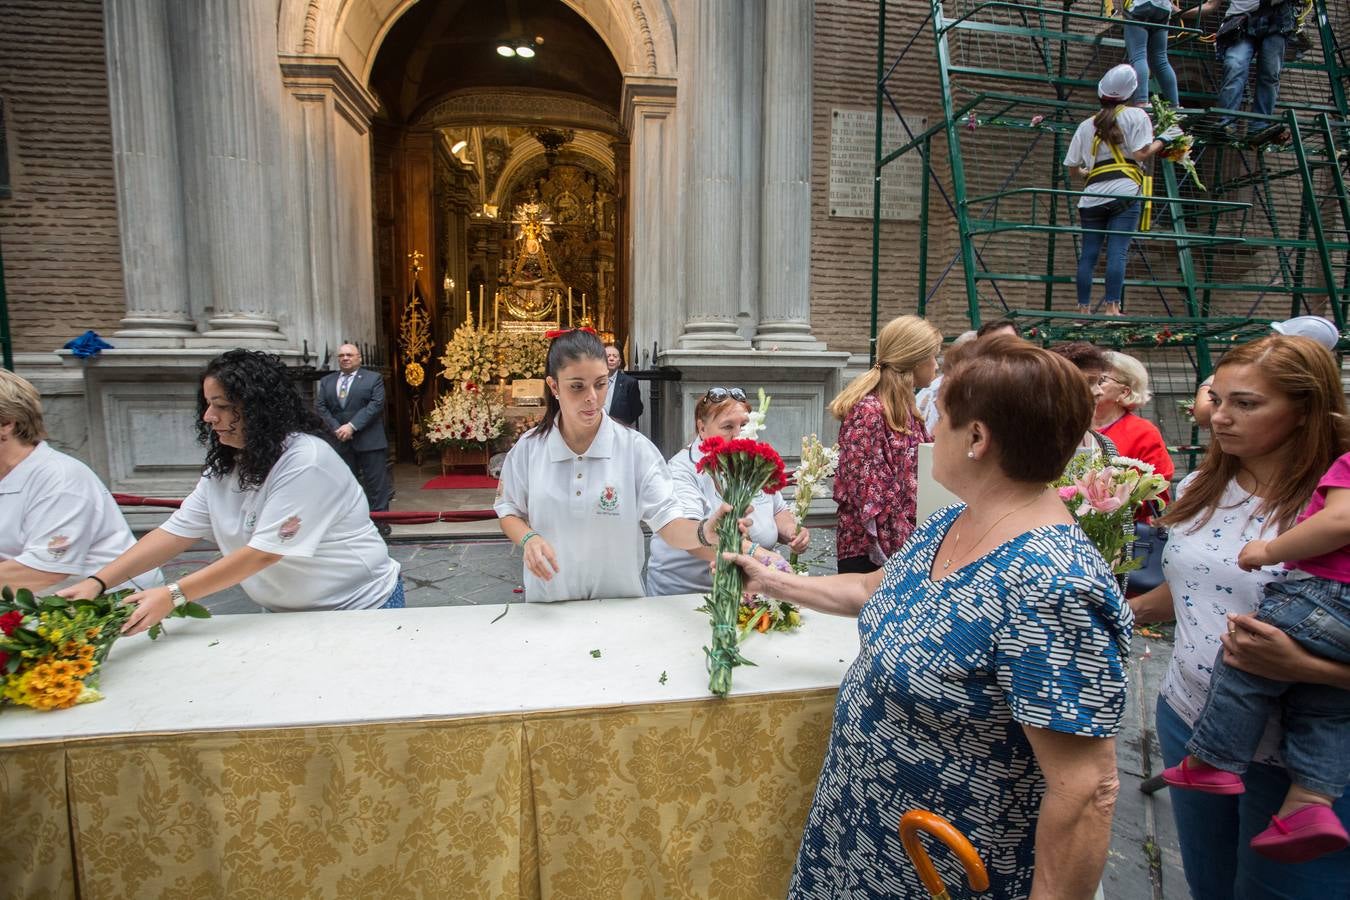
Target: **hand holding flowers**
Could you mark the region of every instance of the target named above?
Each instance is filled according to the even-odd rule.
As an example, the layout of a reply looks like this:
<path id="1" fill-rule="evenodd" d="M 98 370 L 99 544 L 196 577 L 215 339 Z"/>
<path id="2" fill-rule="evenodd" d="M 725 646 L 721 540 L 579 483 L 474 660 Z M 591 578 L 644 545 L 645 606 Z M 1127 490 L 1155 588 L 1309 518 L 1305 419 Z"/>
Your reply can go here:
<path id="1" fill-rule="evenodd" d="M 793 513 L 799 532 L 818 489 L 825 479 L 833 476 L 837 468 L 839 457 L 838 444 L 825 448 L 814 433 L 802 438 L 801 462 L 792 477 L 796 490 L 793 507 Z M 798 565 L 799 554 L 803 548 L 790 543 L 791 553 L 790 562 L 795 570 Z"/>
<path id="2" fill-rule="evenodd" d="M 1154 121 L 1154 130 L 1167 145 L 1161 154 L 1162 158 L 1178 164 L 1199 190 L 1207 190 L 1199 178 L 1196 166 L 1190 155 L 1195 140 L 1181 129 L 1182 118 L 1169 103 L 1158 95 L 1152 95 L 1152 110 Z"/>
<path id="3" fill-rule="evenodd" d="M 717 524 L 718 545 L 711 593 L 706 607 L 712 620 L 711 647 L 705 647 L 710 675 L 709 689 L 715 696 L 725 697 L 731 686 L 731 673 L 735 666 L 752 663 L 741 655 L 738 648 L 737 626 L 742 599 L 743 582 L 741 569 L 727 559 L 725 554 L 738 554 L 741 548 L 740 524 L 736 518 L 722 514 Z M 770 445 L 744 437 L 728 440 L 716 435 L 700 443 L 702 457 L 696 465 L 698 471 L 709 475 L 724 503 L 734 510 L 749 510 L 757 492 L 774 493 L 786 485 L 787 479 L 781 458 Z M 760 391 L 760 417 L 750 420 L 761 428 L 769 399 Z"/>
<path id="4" fill-rule="evenodd" d="M 1136 510 L 1145 503 L 1160 503 L 1162 494 L 1168 487 L 1165 479 L 1155 474 L 1152 465 L 1137 459 L 1119 456 L 1104 460 L 1099 456 L 1090 460 L 1080 456 L 1073 460 L 1063 476 L 1055 485 L 1061 499 L 1115 574 L 1120 575 L 1139 567 L 1140 561 L 1125 555 L 1134 535 L 1133 526 Z"/>

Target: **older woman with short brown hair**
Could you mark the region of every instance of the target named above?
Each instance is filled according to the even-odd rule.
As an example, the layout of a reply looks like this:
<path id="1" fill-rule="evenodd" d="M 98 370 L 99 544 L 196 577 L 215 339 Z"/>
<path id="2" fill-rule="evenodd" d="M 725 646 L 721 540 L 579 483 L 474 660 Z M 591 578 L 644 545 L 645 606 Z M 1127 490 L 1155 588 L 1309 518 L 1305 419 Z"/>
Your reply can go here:
<path id="1" fill-rule="evenodd" d="M 31 383 L 10 371 L 0 369 L 0 522 L 6 523 L 0 530 L 0 584 L 46 594 L 100 569 L 135 543 L 133 535 L 110 492 L 88 466 L 48 445 L 40 394 Z M 131 578 L 125 585 L 103 585 L 107 588 L 155 586 L 163 582 L 158 568 Z"/>
<path id="2" fill-rule="evenodd" d="M 857 617 L 862 649 L 841 684 L 830 741 L 789 890 L 791 898 L 851 898 L 922 895 L 923 887 L 906 860 L 896 829 L 902 813 L 925 808 L 946 817 L 974 843 L 989 869 L 992 897 L 1090 897 L 1103 871 L 1117 786 L 1114 741 L 1124 710 L 1131 615 L 1106 564 L 1047 483 L 1060 475 L 1089 425 L 1093 401 L 1081 374 L 1066 360 L 1017 338 L 995 336 L 948 372 L 938 397 L 941 416 L 935 436 L 933 477 L 962 500 L 923 521 L 879 572 L 802 579 L 736 556 L 749 577 L 749 588 L 823 612 Z M 956 861 L 944 855 L 936 863 L 949 883 L 962 877 Z"/>

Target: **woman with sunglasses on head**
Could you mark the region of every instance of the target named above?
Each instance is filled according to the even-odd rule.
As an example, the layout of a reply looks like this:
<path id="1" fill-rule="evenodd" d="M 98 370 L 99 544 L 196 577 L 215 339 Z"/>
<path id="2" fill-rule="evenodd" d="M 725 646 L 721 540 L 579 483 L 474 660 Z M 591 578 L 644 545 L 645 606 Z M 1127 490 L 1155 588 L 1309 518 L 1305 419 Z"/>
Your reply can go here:
<path id="1" fill-rule="evenodd" d="M 495 505 L 503 533 L 523 551 L 525 599 L 532 602 L 644 596 L 641 571 L 644 558 L 642 522 L 671 546 L 684 550 L 715 546 L 718 513 L 698 521 L 682 517 L 668 468 L 658 449 L 642 434 L 613 420 L 604 412 L 609 373 L 604 346 L 590 328 L 551 333 L 546 366 L 546 410 L 539 425 L 525 433 L 506 456 Z"/>
<path id="2" fill-rule="evenodd" d="M 864 573 L 877 570 L 903 544 L 915 526 L 917 493 L 917 447 L 932 440 L 916 406 L 915 391 L 928 386 L 935 377 L 942 336 L 929 322 L 914 316 L 900 316 L 888 323 L 878 335 L 875 366 L 854 380 L 831 402 L 830 412 L 842 421 L 839 436 L 840 457 L 832 495 L 838 506 L 836 551 L 840 573 Z"/>
<path id="3" fill-rule="evenodd" d="M 746 394 L 739 388 L 712 387 L 700 398 L 695 407 L 696 436 L 692 442 L 672 456 L 668 462 L 681 512 L 684 517 L 700 520 L 714 514 L 722 505 L 710 475 L 697 471 L 697 463 L 703 457 L 698 445 L 708 437 L 719 436 L 729 440 L 737 437 L 748 422 L 751 408 Z M 708 563 L 715 557 L 713 548 L 702 547 L 688 551 L 674 548 L 658 535 L 652 538 L 646 585 L 648 596 L 663 596 L 708 592 L 711 588 L 711 570 Z M 768 561 L 776 555 L 768 551 L 778 542 L 787 543 L 793 552 L 803 552 L 809 544 L 810 534 L 806 528 L 798 529 L 792 512 L 780 493 L 768 495 L 761 492 L 754 499 L 744 549 L 759 560 Z"/>

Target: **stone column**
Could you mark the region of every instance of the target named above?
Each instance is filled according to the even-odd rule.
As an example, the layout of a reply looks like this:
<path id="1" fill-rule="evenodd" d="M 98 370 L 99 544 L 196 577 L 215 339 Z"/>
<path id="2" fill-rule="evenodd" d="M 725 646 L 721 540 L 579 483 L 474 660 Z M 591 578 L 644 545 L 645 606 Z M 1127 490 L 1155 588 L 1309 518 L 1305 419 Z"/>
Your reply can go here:
<path id="1" fill-rule="evenodd" d="M 378 331 L 372 292 L 374 284 L 371 216 L 369 125 L 378 103 L 336 58 L 288 56 L 281 59 L 282 78 L 292 102 L 288 104 L 288 131 L 297 163 L 296 182 L 304 201 L 294 212 L 300 236 L 297 258 L 301 276 L 294 337 L 306 339 L 318 354 L 349 340 L 375 341 Z"/>
<path id="2" fill-rule="evenodd" d="M 691 89 L 686 224 L 687 318 L 678 344 L 685 349 L 728 349 L 750 347 L 738 333 L 736 317 L 740 307 L 741 265 L 741 208 L 742 204 L 740 99 L 743 10 L 742 3 L 723 0 L 695 0 L 692 5 L 693 65 L 683 71 Z"/>
<path id="3" fill-rule="evenodd" d="M 167 18 L 164 0 L 104 0 L 109 85 L 109 101 L 127 312 L 116 337 L 159 346 L 174 346 L 195 332 L 187 287 L 182 188 L 175 120 Z"/>
<path id="4" fill-rule="evenodd" d="M 278 259 L 278 238 L 271 213 L 274 188 L 280 187 L 280 112 L 270 103 L 269 86 L 278 81 L 274 2 L 269 21 L 267 0 L 195 0 L 189 3 L 172 2 L 169 7 L 177 73 L 182 73 L 188 101 L 180 103 L 184 152 L 196 157 L 186 192 L 186 209 L 197 221 L 191 224 L 200 270 L 194 279 L 209 310 L 206 337 L 213 343 L 283 339 L 274 313 L 293 299 L 276 295 L 286 281 L 277 274 L 295 261 Z"/>
<path id="5" fill-rule="evenodd" d="M 685 320 L 679 283 L 682 259 L 678 259 L 674 249 L 681 246 L 682 231 L 678 133 L 674 120 L 676 104 L 676 80 L 672 76 L 625 76 L 623 106 L 625 131 L 629 137 L 628 187 L 624 199 L 625 227 L 621 230 L 626 246 L 625 280 L 631 317 L 627 329 L 632 367 L 646 367 L 656 362 L 641 355 L 655 344 L 668 348 L 684 328 Z"/>
<path id="6" fill-rule="evenodd" d="M 773 0 L 767 5 L 764 116 L 760 262 L 762 301 L 754 345 L 757 349 L 824 349 L 824 344 L 816 340 L 810 329 L 810 185 L 813 0 Z"/>

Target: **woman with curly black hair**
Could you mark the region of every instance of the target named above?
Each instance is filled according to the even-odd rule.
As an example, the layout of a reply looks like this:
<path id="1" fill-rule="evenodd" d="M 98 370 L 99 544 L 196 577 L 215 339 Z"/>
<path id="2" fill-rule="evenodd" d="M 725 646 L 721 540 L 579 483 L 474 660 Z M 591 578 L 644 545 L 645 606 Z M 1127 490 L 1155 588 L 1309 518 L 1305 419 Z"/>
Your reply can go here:
<path id="1" fill-rule="evenodd" d="M 366 497 L 347 466 L 325 440 L 323 424 L 299 395 L 279 357 L 258 351 L 232 350 L 218 356 L 204 369 L 198 405 L 198 439 L 208 450 L 198 485 L 169 520 L 92 576 L 61 593 L 68 597 L 91 597 L 130 574 L 161 565 L 209 536 L 223 552 L 222 558 L 177 582 L 131 595 L 126 601 L 138 606 L 123 630 L 130 635 L 146 630 L 178 606 L 239 584 L 256 604 L 271 612 L 404 607 L 403 586 L 398 567 L 370 519 Z"/>

